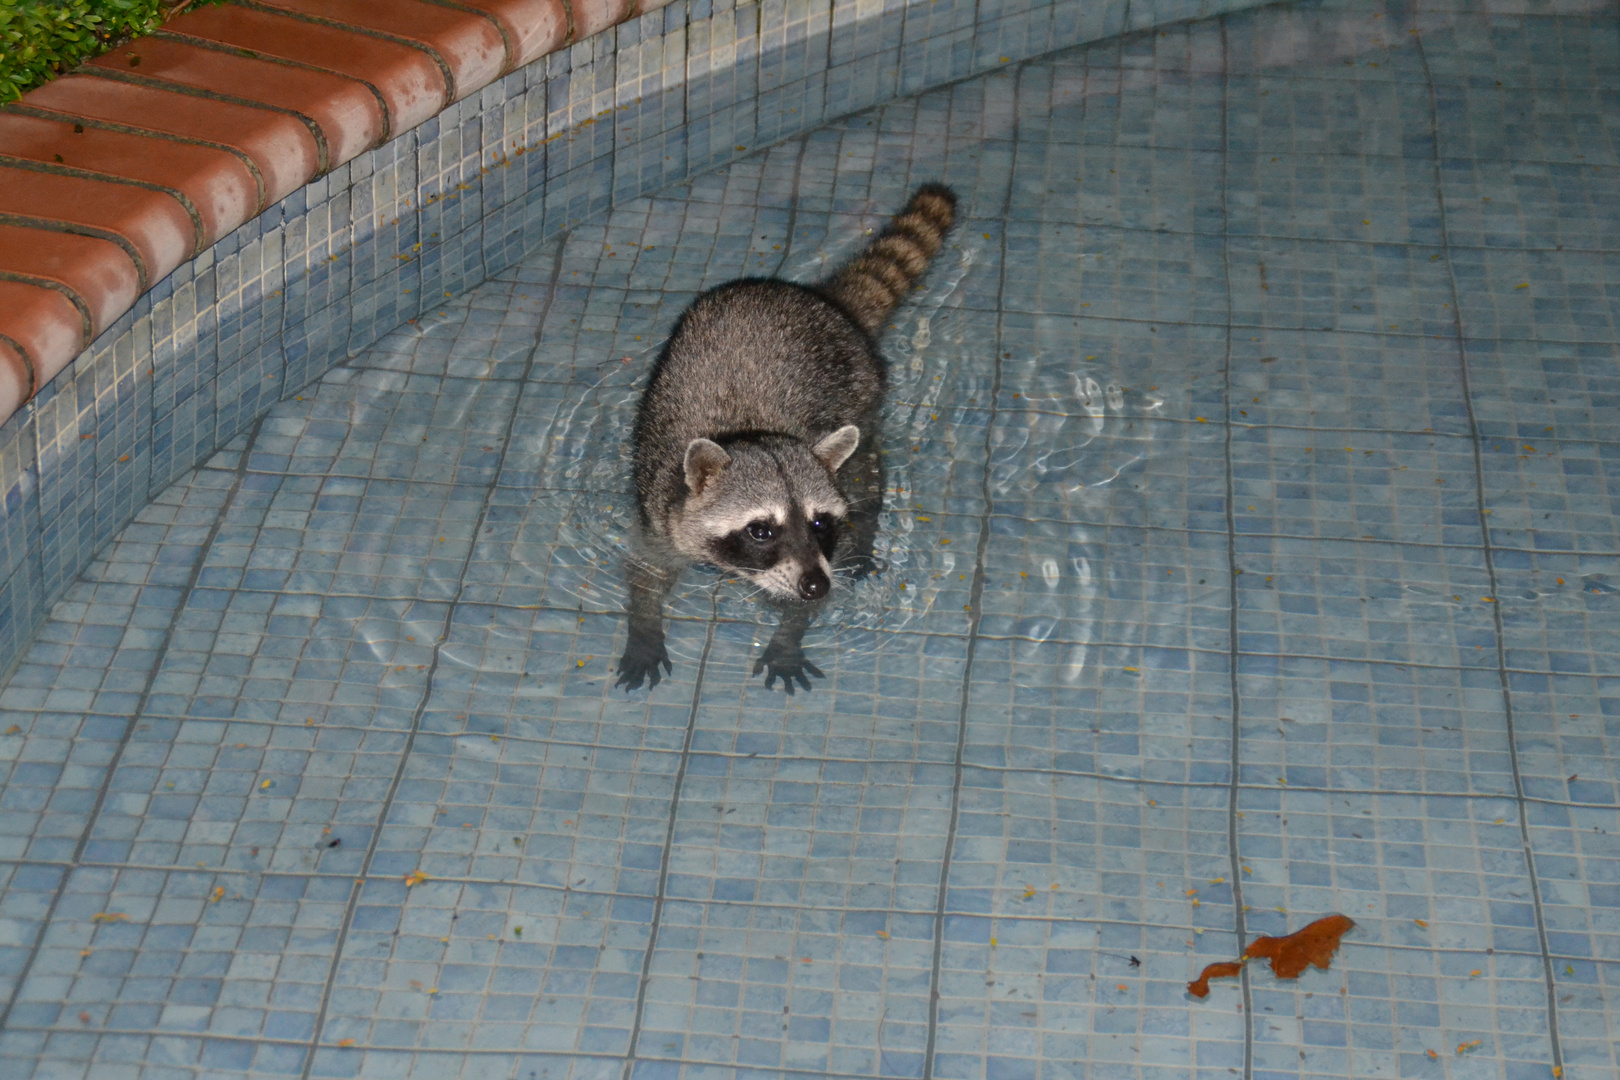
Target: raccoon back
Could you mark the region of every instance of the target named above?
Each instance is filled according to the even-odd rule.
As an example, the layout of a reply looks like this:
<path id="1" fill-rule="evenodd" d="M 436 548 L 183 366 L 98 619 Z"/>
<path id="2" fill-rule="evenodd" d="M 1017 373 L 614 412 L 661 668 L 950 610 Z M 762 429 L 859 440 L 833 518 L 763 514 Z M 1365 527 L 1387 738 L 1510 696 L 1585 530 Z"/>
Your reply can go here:
<path id="1" fill-rule="evenodd" d="M 717 287 L 699 297 L 680 318 L 654 368 L 637 416 L 634 437 L 636 483 L 644 515 L 653 522 L 684 493 L 683 461 L 687 445 L 693 438 L 718 438 L 752 432 L 772 432 L 813 441 L 850 422 L 866 426 L 881 403 L 885 388 L 884 368 L 871 339 L 836 306 L 812 289 L 774 279 L 745 279 Z"/>
<path id="2" fill-rule="evenodd" d="M 943 239 L 954 222 L 956 196 L 943 184 L 931 183 L 920 186 L 902 210 L 862 252 L 832 275 L 820 288 L 846 310 L 868 333 L 876 335 L 887 317 L 921 277 L 942 245 Z"/>

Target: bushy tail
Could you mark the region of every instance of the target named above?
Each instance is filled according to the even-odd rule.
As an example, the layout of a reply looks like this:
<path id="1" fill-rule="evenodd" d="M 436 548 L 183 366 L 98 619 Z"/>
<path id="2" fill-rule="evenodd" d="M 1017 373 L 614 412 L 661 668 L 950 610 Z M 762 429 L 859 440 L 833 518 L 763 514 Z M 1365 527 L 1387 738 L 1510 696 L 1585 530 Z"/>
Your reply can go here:
<path id="1" fill-rule="evenodd" d="M 953 223 L 957 196 L 943 184 L 931 183 L 920 186 L 900 213 L 883 230 L 868 247 L 826 281 L 822 290 L 847 310 L 869 333 L 876 333 L 886 319 L 924 272 L 941 247 L 943 239 Z"/>

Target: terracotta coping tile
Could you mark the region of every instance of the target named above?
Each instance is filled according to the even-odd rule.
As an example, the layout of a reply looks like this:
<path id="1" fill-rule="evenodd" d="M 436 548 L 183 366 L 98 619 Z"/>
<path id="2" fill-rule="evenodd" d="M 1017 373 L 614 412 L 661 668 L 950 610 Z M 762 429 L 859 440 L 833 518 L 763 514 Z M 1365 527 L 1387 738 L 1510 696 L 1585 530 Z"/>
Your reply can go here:
<path id="1" fill-rule="evenodd" d="M 295 13 L 301 18 L 385 36 L 393 40 L 411 42 L 430 51 L 442 64 L 452 83 L 452 100 L 458 100 L 494 81 L 505 70 L 506 47 L 499 23 L 496 19 L 421 0 L 238 0 L 257 8 Z"/>
<path id="2" fill-rule="evenodd" d="M 48 167 L 0 164 L 0 215 L 15 215 L 10 224 L 23 224 L 27 227 L 100 236 L 124 247 L 138 267 L 140 289 L 145 290 L 206 247 L 200 217 L 181 192 L 132 181 L 101 179 L 42 171 Z"/>
<path id="3" fill-rule="evenodd" d="M 215 51 L 173 39 L 150 37 L 126 44 L 87 63 L 80 71 L 147 85 L 186 87 L 206 95 L 263 102 L 308 118 L 317 127 L 327 152 L 322 171 L 351 159 L 378 142 L 383 126 L 382 109 L 369 87 L 347 76 L 270 59 L 257 59 Z"/>
<path id="4" fill-rule="evenodd" d="M 630 18 L 644 15 L 667 6 L 673 0 L 639 0 L 626 18 Z"/>
<path id="5" fill-rule="evenodd" d="M 55 289 L 16 281 L 0 280 L 0 308 L 10 316 L 2 337 L 10 342 L 33 371 L 33 382 L 25 401 L 90 343 L 79 308 L 66 296 Z"/>
<path id="6" fill-rule="evenodd" d="M 253 51 L 259 55 L 292 59 L 347 75 L 371 86 L 385 105 L 383 140 L 410 129 L 434 115 L 449 103 L 449 88 L 437 63 L 426 52 L 400 43 L 305 21 L 266 9 L 230 6 L 202 8 L 190 12 L 166 26 L 174 35 L 204 39 Z"/>
<path id="7" fill-rule="evenodd" d="M 0 112 L 0 164 L 9 156 L 98 174 L 135 179 L 182 191 L 202 218 L 204 244 L 210 244 L 264 209 L 262 179 L 240 156 L 226 149 L 80 125 L 76 133 L 74 123 L 15 112 Z"/>
<path id="8" fill-rule="evenodd" d="M 54 116 L 70 123 L 78 122 L 88 130 L 99 125 L 112 129 L 189 139 L 234 149 L 253 165 L 263 181 L 266 206 L 291 194 L 317 174 L 319 167 L 319 145 L 304 123 L 290 114 L 263 107 L 177 94 L 169 90 L 121 83 L 69 73 L 29 92 L 23 102 L 0 111 Z"/>
<path id="9" fill-rule="evenodd" d="M 571 17 L 565 0 L 456 0 L 455 6 L 476 9 L 496 19 L 503 32 L 508 50 L 504 71 L 512 70 L 567 45 Z"/>
<path id="10" fill-rule="evenodd" d="M 635 0 L 570 0 L 574 21 L 574 41 L 581 40 L 626 20 L 635 9 Z"/>
<path id="11" fill-rule="evenodd" d="M 0 108 L 0 421 L 45 384 L 135 302 L 141 292 L 222 235 L 315 177 L 428 118 L 519 66 L 667 2 L 663 0 L 236 0 L 230 5 L 189 11 L 150 36 L 122 46 Z"/>
<path id="12" fill-rule="evenodd" d="M 0 415 L 9 416 L 34 394 L 34 380 L 30 363 L 11 339 L 0 332 Z"/>
<path id="13" fill-rule="evenodd" d="M 76 234 L 52 232 L 0 223 L 0 280 L 19 281 L 56 289 L 80 311 L 82 344 L 61 363 L 62 367 L 134 303 L 141 293 L 136 266 L 122 247 L 108 240 Z M 44 371 L 44 357 L 36 361 Z M 41 386 L 48 377 L 40 375 Z"/>

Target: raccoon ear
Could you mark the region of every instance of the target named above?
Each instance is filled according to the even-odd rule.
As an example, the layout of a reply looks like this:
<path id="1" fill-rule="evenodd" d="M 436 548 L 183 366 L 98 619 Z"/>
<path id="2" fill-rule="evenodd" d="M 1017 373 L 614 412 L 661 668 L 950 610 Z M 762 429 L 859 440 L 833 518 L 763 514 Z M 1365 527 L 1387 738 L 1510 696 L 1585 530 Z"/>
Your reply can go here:
<path id="1" fill-rule="evenodd" d="M 812 453 L 825 464 L 829 471 L 836 472 L 855 450 L 861 438 L 860 428 L 852 423 L 840 428 L 818 441 L 812 448 Z"/>
<path id="2" fill-rule="evenodd" d="M 698 495 L 714 476 L 730 463 L 731 458 L 721 446 L 707 438 L 696 438 L 689 443 L 685 453 L 684 466 L 686 484 L 693 495 Z"/>

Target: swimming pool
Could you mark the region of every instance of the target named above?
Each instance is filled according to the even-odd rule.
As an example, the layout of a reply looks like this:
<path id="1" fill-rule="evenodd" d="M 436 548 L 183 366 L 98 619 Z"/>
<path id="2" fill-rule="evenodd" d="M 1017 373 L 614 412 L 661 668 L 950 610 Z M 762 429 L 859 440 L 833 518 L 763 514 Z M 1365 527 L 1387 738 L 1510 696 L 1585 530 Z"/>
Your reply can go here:
<path id="1" fill-rule="evenodd" d="M 584 218 L 534 255 L 431 308 L 283 403 L 137 514 L 58 604 L 4 691 L 7 962 L 17 985 L 0 1052 L 23 1076 L 109 1076 L 1498 1076 L 1613 1076 L 1620 974 L 1615 725 L 1619 540 L 1607 479 L 1616 443 L 1616 24 L 1596 9 L 1494 13 L 1339 2 L 1288 6 L 1169 26 L 1031 59 L 837 121 L 679 185 Z M 811 280 L 893 212 L 916 183 L 939 177 L 963 198 L 953 242 L 890 329 L 884 574 L 841 590 L 806 642 L 825 678 L 791 699 L 751 674 L 770 617 L 740 584 L 692 570 L 671 603 L 672 675 L 649 694 L 612 688 L 623 633 L 621 557 L 631 514 L 624 443 L 642 375 L 674 317 L 699 290 L 745 273 Z M 1199 1002 L 1185 988 L 1201 967 L 1331 912 L 1356 920 L 1331 966 L 1284 982 L 1256 963 Z"/>

